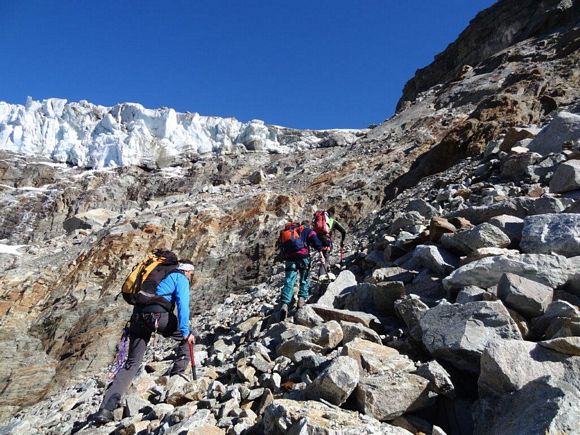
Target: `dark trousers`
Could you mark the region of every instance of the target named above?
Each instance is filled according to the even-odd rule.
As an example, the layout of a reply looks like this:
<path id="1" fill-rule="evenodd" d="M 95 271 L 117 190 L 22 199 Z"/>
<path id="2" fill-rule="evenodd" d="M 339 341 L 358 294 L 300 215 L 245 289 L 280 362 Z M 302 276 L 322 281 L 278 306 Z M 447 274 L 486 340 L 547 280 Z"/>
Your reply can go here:
<path id="1" fill-rule="evenodd" d="M 102 403 L 100 407 L 112 411 L 118 407 L 123 396 L 127 391 L 142 362 L 147 346 L 153 332 L 157 332 L 167 338 L 171 338 L 180 342 L 177 353 L 177 357 L 169 375 L 183 373 L 188 365 L 188 343 L 184 342 L 178 328 L 178 320 L 174 314 L 165 312 L 161 313 L 134 313 L 131 318 L 129 330 L 129 347 L 127 360 L 124 365 L 119 371 L 105 393 Z"/>

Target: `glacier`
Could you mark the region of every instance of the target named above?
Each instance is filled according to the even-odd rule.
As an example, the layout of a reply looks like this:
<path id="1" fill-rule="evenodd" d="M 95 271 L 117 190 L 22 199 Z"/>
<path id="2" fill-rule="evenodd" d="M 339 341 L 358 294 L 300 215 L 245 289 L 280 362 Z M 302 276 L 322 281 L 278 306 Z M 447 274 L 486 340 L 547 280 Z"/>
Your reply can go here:
<path id="1" fill-rule="evenodd" d="M 241 122 L 235 118 L 225 118 L 214 116 L 203 116 L 197 113 L 180 113 L 171 108 L 148 109 L 137 103 L 124 103 L 109 107 L 93 104 L 87 101 L 69 102 L 65 99 L 53 98 L 38 101 L 29 97 L 24 105 L 0 102 L 0 149 L 16 153 L 43 156 L 58 162 L 81 167 L 96 169 L 135 165 L 156 168 L 168 167 L 178 164 L 181 159 L 191 159 L 201 155 L 252 152 L 287 153 L 318 147 L 353 144 L 363 130 L 347 129 L 321 130 L 299 130 L 268 124 L 260 120 Z"/>

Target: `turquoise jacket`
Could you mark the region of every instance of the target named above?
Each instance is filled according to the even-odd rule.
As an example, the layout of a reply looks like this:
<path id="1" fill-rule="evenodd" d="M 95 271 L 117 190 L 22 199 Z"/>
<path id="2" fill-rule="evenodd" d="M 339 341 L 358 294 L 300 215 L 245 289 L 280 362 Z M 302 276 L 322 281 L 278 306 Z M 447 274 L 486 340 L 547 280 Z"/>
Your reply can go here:
<path id="1" fill-rule="evenodd" d="M 168 301 L 177 306 L 179 329 L 183 337 L 187 337 L 190 333 L 189 326 L 189 316 L 190 312 L 189 301 L 189 290 L 190 284 L 188 278 L 182 273 L 177 271 L 169 274 L 160 282 L 156 289 L 156 295 L 161 296 Z"/>

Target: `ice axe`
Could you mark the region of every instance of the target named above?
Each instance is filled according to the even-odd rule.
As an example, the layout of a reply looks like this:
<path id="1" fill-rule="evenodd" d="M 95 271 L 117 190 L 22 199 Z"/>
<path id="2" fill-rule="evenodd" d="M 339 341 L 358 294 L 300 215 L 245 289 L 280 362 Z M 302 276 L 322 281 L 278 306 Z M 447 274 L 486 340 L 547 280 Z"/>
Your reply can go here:
<path id="1" fill-rule="evenodd" d="M 194 346 L 195 342 L 195 336 L 192 335 L 193 340 L 192 341 L 188 341 L 189 349 L 190 360 L 191 362 L 192 374 L 193 380 L 197 380 L 197 376 L 195 362 Z"/>

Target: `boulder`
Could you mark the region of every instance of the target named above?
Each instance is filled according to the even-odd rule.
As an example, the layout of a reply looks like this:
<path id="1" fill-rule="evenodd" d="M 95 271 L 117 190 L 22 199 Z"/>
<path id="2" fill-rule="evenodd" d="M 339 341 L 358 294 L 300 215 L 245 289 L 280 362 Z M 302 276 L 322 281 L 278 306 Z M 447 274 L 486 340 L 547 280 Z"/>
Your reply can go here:
<path id="1" fill-rule="evenodd" d="M 353 292 L 357 285 L 356 278 L 352 272 L 345 270 L 340 273 L 334 281 L 329 284 L 324 294 L 317 300 L 317 305 L 333 308 L 335 299 L 340 295 L 344 295 Z"/>
<path id="2" fill-rule="evenodd" d="M 366 340 L 380 344 L 382 344 L 381 339 L 377 332 L 358 323 L 347 322 L 345 321 L 339 321 L 343 331 L 343 345 L 357 338 Z"/>
<path id="3" fill-rule="evenodd" d="M 475 250 L 465 257 L 462 257 L 459 263 L 461 266 L 487 257 L 502 256 L 515 255 L 519 255 L 519 251 L 515 249 L 499 248 L 490 247 L 486 248 L 480 248 Z"/>
<path id="4" fill-rule="evenodd" d="M 372 275 L 364 281 L 372 284 L 376 284 L 387 281 L 399 281 L 405 283 L 411 282 L 416 274 L 416 273 L 403 268 L 397 267 L 389 267 L 385 268 L 380 268 L 373 271 Z"/>
<path id="5" fill-rule="evenodd" d="M 480 396 L 494 395 L 499 396 L 519 390 L 529 383 L 547 376 L 564 381 L 575 388 L 580 388 L 580 356 L 572 356 L 549 349 L 539 344 L 527 341 L 499 339 L 489 343 L 481 357 L 481 369 L 478 384 Z"/>
<path id="6" fill-rule="evenodd" d="M 532 253 L 554 253 L 570 257 L 576 256 L 580 255 L 580 214 L 570 213 L 560 213 L 556 214 L 545 214 L 527 217 L 524 221 L 524 224 L 520 246 L 523 252 Z"/>
<path id="7" fill-rule="evenodd" d="M 389 314 L 394 314 L 394 302 L 405 294 L 405 287 L 402 282 L 394 281 L 387 281 L 376 284 L 364 283 L 357 285 L 356 290 L 341 297 L 334 301 L 338 308 L 354 311 L 360 311 L 372 313 L 381 316 Z"/>
<path id="8" fill-rule="evenodd" d="M 567 143 L 572 145 L 573 150 L 580 148 L 580 115 L 574 114 L 567 112 L 559 112 L 547 126 L 543 128 L 540 132 L 528 146 L 530 150 L 545 156 L 551 153 L 560 153 L 563 149 L 563 145 Z"/>
<path id="9" fill-rule="evenodd" d="M 500 175 L 503 180 L 521 181 L 527 178 L 530 174 L 529 167 L 537 163 L 542 157 L 540 154 L 533 152 L 527 152 L 528 150 L 524 148 L 526 152 L 522 153 L 517 153 L 518 147 L 512 149 L 512 154 L 507 157 L 506 159 L 501 162 Z"/>
<path id="10" fill-rule="evenodd" d="M 537 317 L 544 313 L 548 306 L 552 302 L 553 292 L 552 288 L 532 280 L 511 273 L 507 273 L 501 276 L 497 289 L 498 296 L 506 306 L 511 308 L 528 318 Z"/>
<path id="11" fill-rule="evenodd" d="M 546 377 L 529 382 L 515 392 L 498 397 L 492 396 L 482 398 L 473 405 L 474 433 L 484 435 L 493 435 L 501 433 L 518 434 L 570 434 L 578 432 L 578 423 L 580 419 L 580 396 L 577 389 L 561 380 Z"/>
<path id="12" fill-rule="evenodd" d="M 556 193 L 561 193 L 580 189 L 580 160 L 570 160 L 559 165 L 550 181 L 549 187 L 551 192 Z"/>
<path id="13" fill-rule="evenodd" d="M 557 300 L 559 301 L 553 301 L 548 307 L 543 315 L 532 319 L 532 330 L 534 335 L 538 337 L 544 337 L 549 330 L 557 330 L 562 324 L 572 320 L 580 320 L 580 312 L 575 306 L 565 301 Z"/>
<path id="14" fill-rule="evenodd" d="M 308 399 L 317 400 L 323 399 L 335 405 L 342 405 L 348 398 L 357 386 L 359 379 L 359 371 L 357 362 L 352 358 L 345 356 L 340 356 L 333 360 L 331 364 L 319 374 L 313 382 L 309 384 L 306 390 L 306 396 Z"/>
<path id="15" fill-rule="evenodd" d="M 457 295 L 456 303 L 463 304 L 471 302 L 482 301 L 484 300 L 484 296 L 487 292 L 479 287 L 475 286 L 468 286 L 461 289 Z"/>
<path id="16" fill-rule="evenodd" d="M 394 234 L 398 234 L 402 231 L 408 232 L 412 234 L 419 234 L 425 228 L 425 224 L 426 218 L 416 211 L 410 211 L 400 216 L 393 221 L 390 227 L 390 233 Z"/>
<path id="17" fill-rule="evenodd" d="M 429 310 L 429 307 L 425 304 L 417 297 L 411 297 L 409 296 L 396 301 L 395 306 L 397 312 L 403 320 L 408 328 L 409 334 L 415 341 L 420 342 L 422 341 L 422 331 L 420 325 L 420 320 L 423 314 Z"/>
<path id="18" fill-rule="evenodd" d="M 339 345 L 343 338 L 343 333 L 339 323 L 335 321 L 328 322 L 310 329 L 303 333 L 296 335 L 280 344 L 276 350 L 277 354 L 292 359 L 298 351 L 305 350 L 311 350 L 318 353 L 323 353 L 331 350 Z"/>
<path id="19" fill-rule="evenodd" d="M 422 199 L 412 199 L 409 203 L 405 210 L 409 212 L 412 211 L 418 212 L 422 216 L 427 219 L 429 219 L 437 215 L 438 213 L 437 209 L 430 204 L 426 201 Z"/>
<path id="20" fill-rule="evenodd" d="M 513 244 L 518 244 L 521 239 L 521 236 L 523 228 L 523 219 L 515 216 L 507 215 L 501 215 L 493 217 L 488 222 L 502 230 L 510 239 Z"/>
<path id="21" fill-rule="evenodd" d="M 459 259 L 449 252 L 444 249 L 434 245 L 419 245 L 414 249 L 414 254 L 421 264 L 436 274 L 446 276 L 459 266 Z"/>
<path id="22" fill-rule="evenodd" d="M 406 413 L 418 410 L 432 405 L 433 401 L 428 389 L 429 381 L 422 377 L 411 373 L 393 371 L 378 375 L 374 375 L 361 378 L 354 394 L 358 408 L 363 413 L 371 416 L 381 421 L 389 421 Z"/>
<path id="23" fill-rule="evenodd" d="M 353 358 L 358 364 L 361 375 L 380 373 L 388 370 L 393 371 L 404 371 L 409 372 L 415 369 L 413 361 L 401 354 L 395 349 L 365 340 L 357 339 L 345 344 L 342 350 L 341 354 Z"/>
<path id="24" fill-rule="evenodd" d="M 371 327 L 380 325 L 379 319 L 373 314 L 363 312 L 328 308 L 324 306 L 320 306 L 317 304 L 310 305 L 315 312 L 326 321 L 336 320 L 337 321 L 345 321 L 363 324 L 364 326 Z"/>
<path id="25" fill-rule="evenodd" d="M 504 152 L 509 152 L 515 144 L 516 145 L 520 141 L 525 139 L 534 138 L 538 132 L 534 129 L 526 128 L 516 128 L 510 127 L 507 131 L 504 137 L 499 146 L 499 149 Z"/>
<path id="26" fill-rule="evenodd" d="M 456 227 L 452 224 L 446 219 L 442 217 L 433 217 L 430 222 L 429 229 L 429 236 L 431 241 L 435 242 L 439 242 L 443 234 L 455 233 L 457 231 Z"/>
<path id="27" fill-rule="evenodd" d="M 451 234 L 444 234 L 441 238 L 441 243 L 449 250 L 459 255 L 466 255 L 480 248 L 493 247 L 503 248 L 509 246 L 511 241 L 508 236 L 495 226 L 488 223 L 483 223 L 471 229 Z"/>
<path id="28" fill-rule="evenodd" d="M 496 285 L 504 273 L 511 273 L 531 279 L 553 288 L 565 284 L 573 275 L 577 266 L 574 261 L 559 255 L 537 254 L 521 254 L 516 255 L 487 257 L 470 263 L 460 267 L 443 280 L 443 285 L 448 289 L 456 289 L 471 285 L 477 285 L 485 289 Z"/>
<path id="29" fill-rule="evenodd" d="M 543 347 L 566 355 L 580 356 L 580 336 L 571 336 L 567 337 L 561 337 L 555 338 L 548 340 L 539 342 L 538 344 Z"/>
<path id="30" fill-rule="evenodd" d="M 294 316 L 294 320 L 296 324 L 301 325 L 307 327 L 313 327 L 324 323 L 324 319 L 318 315 L 310 305 L 306 305 L 297 311 Z"/>
<path id="31" fill-rule="evenodd" d="M 463 304 L 441 304 L 427 311 L 420 320 L 420 325 L 423 332 L 422 341 L 426 348 L 434 357 L 444 359 L 459 369 L 469 372 L 477 373 L 479 369 L 479 360 L 488 343 L 499 338 L 522 339 L 521 333 L 505 307 L 500 301 L 487 302 L 483 301 Z"/>
<path id="32" fill-rule="evenodd" d="M 355 412 L 343 410 L 337 407 L 332 407 L 316 401 L 298 401 L 283 399 L 277 399 L 264 411 L 263 426 L 264 433 L 274 435 L 297 434 L 312 434 L 329 435 L 333 434 L 356 435 L 363 433 L 372 434 L 397 435 L 412 435 L 412 433 L 404 429 L 381 422 L 373 418 Z"/>
<path id="33" fill-rule="evenodd" d="M 451 398 L 455 398 L 455 388 L 448 372 L 436 360 L 432 360 L 427 363 L 420 365 L 415 373 L 430 381 L 430 386 L 431 390 L 438 394 Z"/>
<path id="34" fill-rule="evenodd" d="M 418 275 L 417 275 L 413 281 L 405 286 L 405 291 L 407 295 L 419 297 L 424 303 L 430 306 L 434 306 L 441 300 L 447 296 L 446 292 L 443 286 L 443 282 L 441 278 L 432 274 L 429 270 L 425 269 Z"/>

